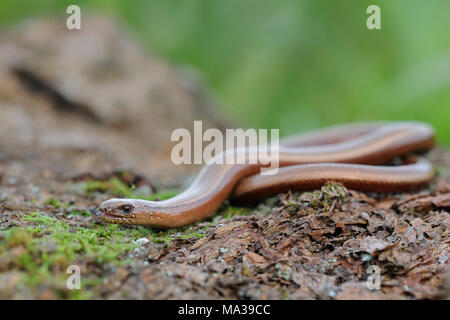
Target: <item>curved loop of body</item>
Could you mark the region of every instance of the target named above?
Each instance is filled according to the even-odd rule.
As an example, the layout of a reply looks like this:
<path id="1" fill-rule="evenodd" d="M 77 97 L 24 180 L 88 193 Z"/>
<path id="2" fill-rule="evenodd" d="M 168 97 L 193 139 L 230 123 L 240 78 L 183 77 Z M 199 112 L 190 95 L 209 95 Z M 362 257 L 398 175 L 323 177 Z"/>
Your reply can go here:
<path id="1" fill-rule="evenodd" d="M 331 180 L 343 183 L 347 187 L 366 191 L 389 192 L 407 191 L 419 188 L 427 184 L 433 178 L 433 169 L 430 163 L 423 159 L 411 156 L 406 157 L 404 164 L 397 166 L 381 166 L 386 162 L 397 157 L 407 155 L 412 152 L 429 150 L 434 144 L 434 131 L 429 125 L 418 122 L 384 122 L 343 125 L 283 139 L 280 144 L 279 153 L 279 171 L 273 175 L 261 175 L 256 173 L 265 165 L 260 161 L 246 164 L 209 164 L 205 165 L 191 186 L 175 197 L 162 201 L 151 201 L 136 199 L 111 199 L 104 202 L 96 209 L 102 221 L 114 223 L 146 225 L 164 228 L 180 227 L 200 220 L 214 213 L 226 198 L 231 196 L 242 203 L 259 200 L 281 192 L 311 189 L 318 187 Z M 233 150 L 237 156 L 251 157 L 247 148 Z"/>

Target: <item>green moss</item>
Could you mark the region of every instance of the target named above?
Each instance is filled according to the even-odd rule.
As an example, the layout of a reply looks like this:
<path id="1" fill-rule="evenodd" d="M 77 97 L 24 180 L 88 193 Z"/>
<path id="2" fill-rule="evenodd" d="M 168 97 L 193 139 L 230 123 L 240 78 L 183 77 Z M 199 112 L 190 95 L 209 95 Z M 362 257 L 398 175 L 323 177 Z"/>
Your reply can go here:
<path id="1" fill-rule="evenodd" d="M 48 199 L 47 199 L 44 204 L 53 206 L 57 208 L 59 208 L 63 206 L 61 202 L 57 199 L 52 197 Z"/>
<path id="2" fill-rule="evenodd" d="M 181 239 L 200 238 L 204 237 L 208 224 L 200 229 L 196 225 L 192 225 L 177 229 L 155 231 L 150 228 L 142 227 L 126 227 L 115 224 L 101 225 L 94 222 L 88 227 L 72 227 L 67 223 L 45 214 L 37 212 L 33 212 L 22 216 L 22 220 L 30 224 L 25 227 L 14 227 L 0 232 L 0 254 L 10 270 L 17 270 L 25 272 L 19 283 L 32 288 L 36 288 L 44 283 L 53 289 L 58 298 L 87 299 L 93 295 L 92 288 L 102 279 L 93 275 L 82 275 L 82 290 L 67 290 L 64 285 L 68 276 L 65 271 L 69 265 L 101 265 L 110 264 L 116 266 L 132 265 L 134 262 L 126 254 L 139 245 L 134 241 L 140 238 L 147 237 L 154 243 L 163 243 L 169 247 L 174 239 Z M 8 256 L 14 247 L 19 249 L 14 257 Z"/>
<path id="3" fill-rule="evenodd" d="M 135 185 L 128 185 L 118 178 L 114 177 L 106 181 L 96 180 L 92 180 L 84 182 L 79 183 L 79 187 L 87 194 L 94 192 L 108 192 L 117 196 L 125 198 L 135 198 L 147 200 L 151 201 L 156 200 L 164 200 L 172 197 L 178 194 L 178 191 L 174 190 L 166 190 L 147 196 L 138 194 L 134 192 L 135 188 Z"/>
<path id="4" fill-rule="evenodd" d="M 37 212 L 33 212 L 31 213 L 23 216 L 22 219 L 23 220 L 27 221 L 36 222 L 40 224 L 44 224 L 50 226 L 56 227 L 58 225 L 64 225 L 65 227 L 65 224 L 58 221 L 54 218 Z"/>
<path id="5" fill-rule="evenodd" d="M 334 182 L 330 181 L 332 182 L 328 182 L 323 186 L 321 188 L 321 192 L 324 196 L 326 198 L 331 199 L 342 198 L 340 199 L 346 198 L 349 194 L 348 190 L 340 183 Z"/>
<path id="6" fill-rule="evenodd" d="M 296 193 L 294 194 L 288 193 L 281 197 L 281 204 L 283 208 L 292 214 L 296 214 L 300 211 L 307 214 L 311 214 L 320 211 L 328 211 L 336 202 L 348 200 L 349 192 L 342 184 L 335 182 L 328 182 L 319 189 L 311 192 Z"/>
<path id="7" fill-rule="evenodd" d="M 190 225 L 182 228 L 176 229 L 170 229 L 153 233 L 151 239 L 153 243 L 165 243 L 166 247 L 170 247 L 172 240 L 177 239 L 186 239 L 195 238 L 199 239 L 204 237 L 204 232 L 205 232 L 204 228 L 197 231 L 195 225 Z"/>
<path id="8" fill-rule="evenodd" d="M 316 209 L 321 209 L 328 210 L 332 204 L 336 200 L 341 200 L 347 198 L 349 194 L 348 190 L 340 183 L 332 182 L 327 182 L 320 190 L 316 190 L 312 192 L 306 192 L 302 194 L 301 200 L 305 202 L 307 206 Z"/>
<path id="9" fill-rule="evenodd" d="M 125 254 L 138 245 L 133 240 L 151 235 L 152 231 L 146 228 L 127 228 L 113 224 L 105 226 L 94 224 L 89 228 L 73 228 L 63 222 L 42 213 L 34 212 L 23 216 L 22 220 L 31 223 L 26 227 L 14 227 L 1 232 L 0 243 L 0 253 L 5 257 L 11 248 L 19 248 L 16 255 L 5 260 L 9 269 L 17 269 L 26 272 L 20 282 L 28 287 L 36 287 L 44 283 L 56 288 L 61 287 L 59 293 L 60 297 L 79 298 L 85 298 L 89 296 L 89 292 L 79 293 L 65 289 L 65 281 L 67 277 L 65 271 L 69 265 L 110 264 L 117 266 L 130 263 Z M 91 279 L 89 275 L 83 275 L 90 287 L 95 279 Z"/>
<path id="10" fill-rule="evenodd" d="M 253 213 L 253 209 L 248 208 L 244 207 L 237 207 L 229 205 L 230 206 L 226 206 L 223 210 L 218 211 L 216 215 L 220 215 L 224 218 L 226 219 L 230 219 L 234 216 L 238 215 L 241 216 L 245 216 L 250 215 Z"/>
<path id="11" fill-rule="evenodd" d="M 121 195 L 124 197 L 128 197 L 126 198 L 132 197 L 132 193 L 135 188 L 135 186 L 133 185 L 129 186 L 119 179 L 115 177 L 112 177 L 108 182 L 110 185 L 111 191 L 116 194 Z"/>
<path id="12" fill-rule="evenodd" d="M 125 197 L 131 196 L 133 189 L 134 191 L 134 186 L 128 186 L 122 181 L 118 177 L 114 177 L 106 181 L 96 180 L 90 180 L 85 182 L 81 182 L 81 187 L 86 193 L 99 192 L 108 192 Z"/>
<path id="13" fill-rule="evenodd" d="M 92 265 L 96 265 L 102 268 L 106 265 L 119 266 L 127 265 L 132 266 L 136 261 L 126 254 L 138 246 L 135 240 L 146 237 L 156 244 L 164 244 L 169 248 L 173 240 L 180 239 L 202 239 L 212 222 L 207 223 L 200 227 L 194 224 L 181 228 L 165 230 L 156 230 L 144 227 L 127 227 L 115 224 L 101 225 L 94 221 L 87 227 L 72 226 L 70 221 L 59 220 L 52 216 L 37 211 L 21 216 L 22 221 L 26 223 L 26 227 L 12 227 L 7 230 L 0 231 L 0 256 L 8 269 L 23 272 L 20 284 L 32 289 L 40 288 L 44 284 L 49 287 L 56 298 L 81 299 L 88 299 L 94 296 L 93 288 L 102 281 L 102 277 L 95 274 L 82 274 L 82 290 L 69 290 L 64 286 L 68 276 L 65 271 L 69 265 L 85 266 L 81 270 L 92 270 Z M 97 191 L 108 192 L 122 197 L 139 198 L 150 200 L 169 198 L 179 193 L 171 190 L 143 197 L 134 194 L 134 187 L 127 185 L 117 178 L 113 178 L 107 181 L 92 181 L 86 182 L 82 185 L 86 193 Z M 44 203 L 58 208 L 63 207 L 65 212 L 69 215 L 91 216 L 90 212 L 77 209 L 72 204 L 64 204 L 53 196 Z M 216 215 L 228 219 L 236 215 L 251 215 L 252 209 L 227 206 L 215 215 L 209 218 L 210 222 Z M 12 257 L 11 252 L 15 253 Z"/>
<path id="14" fill-rule="evenodd" d="M 67 298 L 73 300 L 88 300 L 93 298 L 94 294 L 92 291 L 78 290 L 70 290 L 68 293 L 68 294 Z M 81 285 L 82 288 L 86 286 L 86 285 L 82 280 Z"/>
<path id="15" fill-rule="evenodd" d="M 85 210 L 81 211 L 77 210 L 71 210 L 66 214 L 70 215 L 74 215 L 87 216 L 91 216 L 91 213 L 89 211 Z"/>
<path id="16" fill-rule="evenodd" d="M 442 176 L 449 175 L 450 173 L 450 167 L 442 166 L 434 168 L 435 172 L 435 175 Z"/>

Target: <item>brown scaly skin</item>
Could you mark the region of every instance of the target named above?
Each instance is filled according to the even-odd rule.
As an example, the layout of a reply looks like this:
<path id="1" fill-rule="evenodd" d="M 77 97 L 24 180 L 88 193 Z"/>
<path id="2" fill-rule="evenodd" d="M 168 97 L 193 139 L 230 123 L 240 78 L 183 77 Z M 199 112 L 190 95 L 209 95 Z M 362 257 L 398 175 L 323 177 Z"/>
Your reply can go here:
<path id="1" fill-rule="evenodd" d="M 205 165 L 195 181 L 187 190 L 173 198 L 159 202 L 134 199 L 110 199 L 91 211 L 99 216 L 102 221 L 113 223 L 143 225 L 165 228 L 177 228 L 198 221 L 214 213 L 225 199 L 235 191 L 234 196 L 243 199 L 265 197 L 286 191 L 286 185 L 292 191 L 305 189 L 305 186 L 316 186 L 324 177 L 324 169 L 326 179 L 340 181 L 357 189 L 360 185 L 364 191 L 391 192 L 410 190 L 421 187 L 430 181 L 433 176 L 432 166 L 425 160 L 421 160 L 416 163 L 394 167 L 377 166 L 396 157 L 416 151 L 426 151 L 434 146 L 434 130 L 426 124 L 418 122 L 393 122 L 346 125 L 286 139 L 281 142 L 279 157 L 280 168 L 277 174 L 264 176 L 256 175 L 263 165 L 259 162 L 252 164 L 223 165 L 215 164 Z M 245 149 L 236 149 L 237 154 L 244 154 Z"/>

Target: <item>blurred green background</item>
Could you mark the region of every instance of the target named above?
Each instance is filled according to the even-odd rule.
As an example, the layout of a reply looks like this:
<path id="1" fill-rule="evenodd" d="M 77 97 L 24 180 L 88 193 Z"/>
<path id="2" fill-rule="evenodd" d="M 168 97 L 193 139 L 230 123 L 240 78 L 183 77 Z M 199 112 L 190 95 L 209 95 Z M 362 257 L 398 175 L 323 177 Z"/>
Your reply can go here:
<path id="1" fill-rule="evenodd" d="M 202 75 L 203 81 L 228 112 L 246 126 L 280 128 L 281 136 L 336 123 L 364 120 L 399 119 L 428 121 L 436 127 L 440 142 L 450 146 L 450 0 L 342 1 L 329 0 L 273 1 L 251 0 L 188 0 L 184 1 L 94 0 L 85 1 L 39 0 L 1 0 L 0 5 L 0 26 L 4 27 L 27 16 L 54 13 L 65 14 L 65 8 L 71 4 L 78 4 L 85 13 L 89 9 L 118 16 L 141 41 L 153 51 L 176 65 L 193 67 Z M 366 29 L 367 8 L 371 3 L 381 6 L 381 30 Z"/>

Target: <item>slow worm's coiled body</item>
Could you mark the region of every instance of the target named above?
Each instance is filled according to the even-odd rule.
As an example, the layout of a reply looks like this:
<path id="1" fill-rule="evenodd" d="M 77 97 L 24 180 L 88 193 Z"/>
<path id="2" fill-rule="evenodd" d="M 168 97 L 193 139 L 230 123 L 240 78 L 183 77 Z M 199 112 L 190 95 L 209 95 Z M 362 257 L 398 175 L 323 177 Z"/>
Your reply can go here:
<path id="1" fill-rule="evenodd" d="M 400 122 L 398 123 L 370 123 L 339 126 L 293 137 L 282 140 L 279 152 L 279 162 L 280 168 L 275 175 L 257 175 L 262 166 L 259 155 L 250 154 L 248 149 L 233 150 L 237 155 L 248 158 L 257 157 L 254 164 L 213 164 L 205 165 L 192 185 L 178 196 L 162 201 L 150 201 L 135 199 L 113 199 L 103 202 L 98 208 L 101 220 L 114 223 L 148 225 L 164 228 L 180 227 L 202 219 L 215 212 L 222 202 L 231 195 L 241 202 L 257 200 L 290 190 L 301 190 L 319 187 L 324 183 L 331 180 L 342 182 L 345 186 L 365 191 L 394 192 L 416 189 L 428 183 L 433 175 L 432 167 L 426 160 L 409 158 L 410 163 L 398 166 L 377 166 L 396 157 L 401 156 L 413 151 L 424 151 L 430 149 L 434 142 L 434 130 L 424 123 L 412 122 Z"/>

